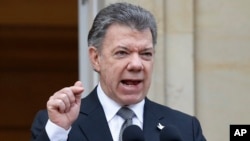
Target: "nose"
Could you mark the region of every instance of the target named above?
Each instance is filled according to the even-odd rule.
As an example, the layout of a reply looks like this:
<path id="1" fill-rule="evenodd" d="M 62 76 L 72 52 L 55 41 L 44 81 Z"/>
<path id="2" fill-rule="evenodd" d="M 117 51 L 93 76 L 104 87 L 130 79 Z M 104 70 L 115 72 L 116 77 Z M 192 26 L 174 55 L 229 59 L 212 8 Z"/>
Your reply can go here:
<path id="1" fill-rule="evenodd" d="M 140 58 L 139 54 L 133 54 L 130 58 L 127 68 L 129 71 L 133 71 L 137 72 L 143 70 L 144 66 L 143 68 L 143 63 L 141 58 Z"/>

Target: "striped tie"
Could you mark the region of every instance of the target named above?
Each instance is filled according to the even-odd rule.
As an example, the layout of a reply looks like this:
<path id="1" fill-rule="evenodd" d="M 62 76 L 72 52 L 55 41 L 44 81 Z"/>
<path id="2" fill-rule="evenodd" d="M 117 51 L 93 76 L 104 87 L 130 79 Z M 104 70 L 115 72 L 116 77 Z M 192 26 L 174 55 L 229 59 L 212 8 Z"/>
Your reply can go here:
<path id="1" fill-rule="evenodd" d="M 135 115 L 133 111 L 126 107 L 122 107 L 117 113 L 117 115 L 118 115 L 124 119 L 125 120 L 120 130 L 119 139 L 119 141 L 122 141 L 122 135 L 125 128 L 131 125 L 132 125 L 132 119 Z"/>

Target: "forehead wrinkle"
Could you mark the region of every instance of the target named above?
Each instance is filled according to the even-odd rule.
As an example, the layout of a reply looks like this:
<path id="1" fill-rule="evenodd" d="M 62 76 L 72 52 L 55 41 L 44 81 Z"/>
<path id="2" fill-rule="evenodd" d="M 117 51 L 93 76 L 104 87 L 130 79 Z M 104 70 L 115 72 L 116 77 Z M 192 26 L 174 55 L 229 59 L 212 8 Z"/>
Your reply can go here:
<path id="1" fill-rule="evenodd" d="M 118 44 L 117 49 L 121 48 L 120 49 L 128 50 L 139 51 L 147 51 L 154 50 L 154 48 L 150 46 L 149 47 L 139 46 L 135 46 L 127 45 L 129 46 L 123 45 L 119 45 Z"/>

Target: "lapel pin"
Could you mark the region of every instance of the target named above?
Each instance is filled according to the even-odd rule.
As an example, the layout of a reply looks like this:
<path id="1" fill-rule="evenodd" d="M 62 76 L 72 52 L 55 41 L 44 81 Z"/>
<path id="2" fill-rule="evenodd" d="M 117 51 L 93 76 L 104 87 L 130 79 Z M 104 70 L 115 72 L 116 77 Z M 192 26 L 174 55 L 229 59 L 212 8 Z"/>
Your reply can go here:
<path id="1" fill-rule="evenodd" d="M 160 131 L 161 130 L 166 126 L 164 126 L 160 123 L 158 123 L 157 127 Z"/>

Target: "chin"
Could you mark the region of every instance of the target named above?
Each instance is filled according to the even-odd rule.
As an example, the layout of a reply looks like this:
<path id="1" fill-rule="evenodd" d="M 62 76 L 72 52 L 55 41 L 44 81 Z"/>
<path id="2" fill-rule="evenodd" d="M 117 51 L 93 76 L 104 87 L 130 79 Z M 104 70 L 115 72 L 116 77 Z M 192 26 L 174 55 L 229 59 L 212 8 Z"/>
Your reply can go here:
<path id="1" fill-rule="evenodd" d="M 127 99 L 123 100 L 124 105 L 131 105 L 136 104 L 142 101 L 143 99 L 144 98 L 137 99 L 139 98 L 134 98 L 132 99 Z"/>

